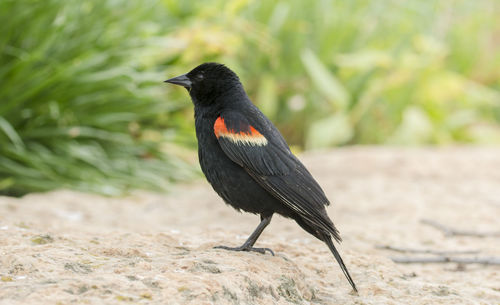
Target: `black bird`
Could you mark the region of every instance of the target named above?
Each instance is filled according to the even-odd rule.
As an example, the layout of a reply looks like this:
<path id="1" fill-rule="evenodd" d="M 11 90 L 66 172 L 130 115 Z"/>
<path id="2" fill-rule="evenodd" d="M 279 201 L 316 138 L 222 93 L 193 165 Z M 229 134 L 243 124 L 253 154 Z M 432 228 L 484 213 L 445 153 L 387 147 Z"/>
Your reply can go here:
<path id="1" fill-rule="evenodd" d="M 356 286 L 332 240 L 341 241 L 340 234 L 327 214 L 325 207 L 329 202 L 321 188 L 298 158 L 293 155 L 281 134 L 271 122 L 249 99 L 237 75 L 224 65 L 216 63 L 203 63 L 188 73 L 164 81 L 185 87 L 188 91 L 194 104 L 196 133 L 198 141 L 199 163 L 208 181 L 224 201 L 236 209 L 260 215 L 261 222 L 241 247 L 220 246 L 216 248 L 238 251 L 256 251 L 264 254 L 266 250 L 275 255 L 269 248 L 253 248 L 256 241 L 265 228 L 269 224 L 274 213 L 293 219 L 306 231 L 327 244 L 352 287 L 357 292 Z"/>

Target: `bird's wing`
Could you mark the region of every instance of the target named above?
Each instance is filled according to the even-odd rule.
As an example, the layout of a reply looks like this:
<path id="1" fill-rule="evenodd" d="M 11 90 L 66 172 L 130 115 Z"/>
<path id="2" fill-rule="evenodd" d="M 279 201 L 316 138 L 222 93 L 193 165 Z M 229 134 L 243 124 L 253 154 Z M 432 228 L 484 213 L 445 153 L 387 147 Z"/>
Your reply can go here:
<path id="1" fill-rule="evenodd" d="M 303 165 L 280 140 L 272 136 L 264 137 L 265 133 L 273 134 L 262 130 L 257 130 L 247 119 L 243 114 L 236 112 L 222 113 L 216 120 L 214 126 L 214 132 L 222 149 L 231 160 L 242 167 L 264 188 L 289 208 L 309 222 L 331 233 L 335 239 L 340 240 L 338 232 L 328 217 L 324 208 L 329 202 L 322 189 Z"/>

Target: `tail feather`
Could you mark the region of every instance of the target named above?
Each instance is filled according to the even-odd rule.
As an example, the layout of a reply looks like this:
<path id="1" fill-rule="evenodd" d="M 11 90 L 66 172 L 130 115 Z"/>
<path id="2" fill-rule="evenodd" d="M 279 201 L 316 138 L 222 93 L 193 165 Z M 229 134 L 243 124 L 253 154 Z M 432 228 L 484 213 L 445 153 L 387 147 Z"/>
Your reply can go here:
<path id="1" fill-rule="evenodd" d="M 340 266 L 345 276 L 349 282 L 355 292 L 358 292 L 356 285 L 350 275 L 347 268 L 344 263 L 340 255 L 334 245 L 332 240 L 330 236 L 325 234 L 323 239 L 326 244 L 327 244 L 330 250 Z"/>

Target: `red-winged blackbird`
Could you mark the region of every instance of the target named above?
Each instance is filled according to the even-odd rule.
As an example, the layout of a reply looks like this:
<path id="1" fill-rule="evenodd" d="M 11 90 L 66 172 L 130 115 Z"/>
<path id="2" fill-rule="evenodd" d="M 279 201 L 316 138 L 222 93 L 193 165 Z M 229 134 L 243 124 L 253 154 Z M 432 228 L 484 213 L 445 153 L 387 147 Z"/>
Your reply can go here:
<path id="1" fill-rule="evenodd" d="M 269 224 L 274 213 L 293 219 L 306 231 L 327 244 L 355 292 L 356 287 L 342 259 L 332 241 L 332 237 L 338 242 L 342 241 L 338 231 L 328 216 L 325 207 L 329 202 L 321 188 L 301 162 L 293 155 L 284 139 L 278 130 L 250 100 L 236 74 L 224 65 L 215 63 L 203 63 L 188 73 L 165 81 L 166 82 L 182 86 L 188 90 L 194 105 L 196 134 L 198 139 L 199 160 L 202 170 L 210 184 L 225 202 L 236 209 L 260 215 L 261 222 L 243 245 L 239 247 L 220 246 L 216 248 L 239 251 L 256 251 L 264 254 L 266 250 L 275 255 L 269 248 L 253 248 L 256 241 L 265 228 Z"/>

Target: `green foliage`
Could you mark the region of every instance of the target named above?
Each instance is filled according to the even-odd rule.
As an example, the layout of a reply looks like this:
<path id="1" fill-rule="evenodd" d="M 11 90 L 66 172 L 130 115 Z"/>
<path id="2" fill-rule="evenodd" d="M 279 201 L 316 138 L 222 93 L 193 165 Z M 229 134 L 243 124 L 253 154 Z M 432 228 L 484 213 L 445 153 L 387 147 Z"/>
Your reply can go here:
<path id="1" fill-rule="evenodd" d="M 185 72 L 204 61 L 224 62 L 240 75 L 252 99 L 277 125 L 291 145 L 311 149 L 350 144 L 400 144 L 409 145 L 463 143 L 500 143 L 500 21 L 500 4 L 497 0 L 405 1 L 330 0 L 322 1 L 283 0 L 257 1 L 242 0 L 230 1 L 215 0 L 205 1 L 150 0 L 139 1 L 98 0 L 1 0 L 0 5 L 0 109 L 0 193 L 15 194 L 65 187 L 108 194 L 119 194 L 131 187 L 165 189 L 171 181 L 187 179 L 193 175 L 192 153 L 185 150 L 195 146 L 191 106 L 184 90 L 162 85 L 162 80 Z"/>
<path id="2" fill-rule="evenodd" d="M 368 1 L 364 0 L 344 1 L 340 0 L 320 1 L 274 1 L 210 1 L 192 8 L 192 12 L 174 31 L 173 36 L 184 42 L 185 47 L 176 62 L 181 66 L 193 66 L 202 61 L 214 59 L 228 64 L 240 74 L 253 99 L 280 128 L 289 142 L 300 147 L 318 148 L 347 144 L 397 144 L 500 143 L 500 46 L 498 42 L 500 2 L 494 0 L 414 1 Z M 210 50 L 201 53 L 196 50 Z"/>
<path id="3" fill-rule="evenodd" d="M 129 187 L 165 189 L 169 181 L 189 178 L 193 172 L 191 167 L 174 155 L 160 150 L 162 141 L 151 136 L 160 113 L 164 116 L 186 106 L 172 100 L 168 102 L 160 89 L 164 75 L 147 65 L 152 63 L 150 52 L 157 49 L 158 32 L 148 19 L 155 16 L 154 1 L 135 2 L 129 1 L 26 1 L 4 0 L 0 2 L 2 26 L 0 36 L 0 192 L 15 194 L 64 187 L 113 195 L 121 193 Z M 164 126 L 163 130 L 167 135 L 170 126 Z M 174 126 L 180 130 L 187 123 Z M 172 143 L 176 142 L 175 137 L 170 136 Z"/>

